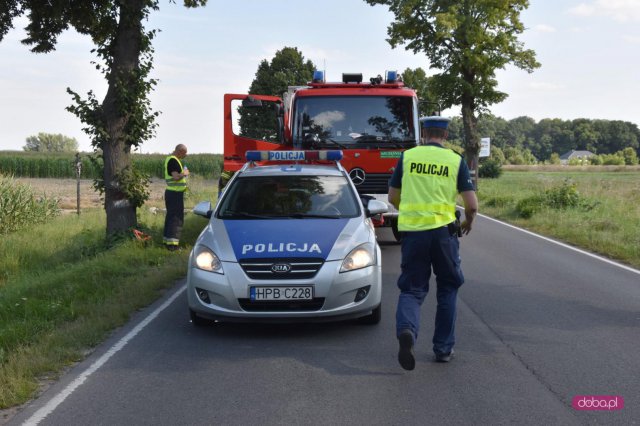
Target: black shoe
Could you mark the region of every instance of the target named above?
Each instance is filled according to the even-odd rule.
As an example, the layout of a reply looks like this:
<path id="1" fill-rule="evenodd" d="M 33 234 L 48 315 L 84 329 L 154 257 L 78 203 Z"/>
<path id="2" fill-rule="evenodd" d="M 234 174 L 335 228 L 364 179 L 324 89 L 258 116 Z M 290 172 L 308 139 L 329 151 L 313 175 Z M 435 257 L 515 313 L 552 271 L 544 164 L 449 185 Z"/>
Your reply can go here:
<path id="1" fill-rule="evenodd" d="M 438 362 L 442 363 L 446 363 L 450 362 L 454 355 L 454 351 L 452 349 L 452 351 L 446 354 L 435 354 L 435 361 Z"/>
<path id="2" fill-rule="evenodd" d="M 400 333 L 398 338 L 399 342 L 399 347 L 398 360 L 402 368 L 406 370 L 413 370 L 415 367 L 415 359 L 413 351 L 414 341 L 413 333 L 409 330 L 405 330 Z"/>
<path id="3" fill-rule="evenodd" d="M 179 246 L 175 245 L 166 245 L 165 247 L 170 251 L 178 251 L 180 250 Z"/>

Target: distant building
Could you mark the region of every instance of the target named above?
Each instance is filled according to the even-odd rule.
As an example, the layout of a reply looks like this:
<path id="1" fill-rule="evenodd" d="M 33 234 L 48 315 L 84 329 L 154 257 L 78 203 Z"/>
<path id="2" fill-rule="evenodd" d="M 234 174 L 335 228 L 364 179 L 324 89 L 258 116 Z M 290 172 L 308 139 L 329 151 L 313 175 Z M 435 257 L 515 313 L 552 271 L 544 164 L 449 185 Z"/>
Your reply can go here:
<path id="1" fill-rule="evenodd" d="M 581 160 L 585 160 L 595 155 L 595 154 L 589 151 L 583 151 L 572 150 L 560 156 L 560 160 L 561 164 L 568 164 L 570 160 L 576 159 Z"/>

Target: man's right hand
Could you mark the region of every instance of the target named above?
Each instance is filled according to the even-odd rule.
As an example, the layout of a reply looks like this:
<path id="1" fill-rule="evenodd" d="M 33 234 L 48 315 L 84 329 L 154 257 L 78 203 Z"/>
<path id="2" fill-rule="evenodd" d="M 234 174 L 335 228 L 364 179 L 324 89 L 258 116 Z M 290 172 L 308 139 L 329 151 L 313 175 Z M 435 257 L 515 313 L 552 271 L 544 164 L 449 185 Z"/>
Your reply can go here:
<path id="1" fill-rule="evenodd" d="M 472 224 L 465 219 L 462 223 L 461 226 L 462 232 L 464 235 L 468 235 L 470 232 L 472 228 Z"/>

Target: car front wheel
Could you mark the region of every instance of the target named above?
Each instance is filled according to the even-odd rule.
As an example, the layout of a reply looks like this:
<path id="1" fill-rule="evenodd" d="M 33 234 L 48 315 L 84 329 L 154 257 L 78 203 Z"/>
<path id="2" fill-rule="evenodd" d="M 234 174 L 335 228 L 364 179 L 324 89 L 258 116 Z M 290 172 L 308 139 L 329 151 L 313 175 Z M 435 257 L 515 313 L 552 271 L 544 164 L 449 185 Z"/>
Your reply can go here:
<path id="1" fill-rule="evenodd" d="M 370 325 L 374 325 L 379 323 L 381 319 L 381 305 L 380 305 L 374 309 L 371 314 L 368 315 L 364 317 L 358 319 L 358 322 L 362 324 Z"/>
<path id="2" fill-rule="evenodd" d="M 197 327 L 203 327 L 211 325 L 214 321 L 200 317 L 191 309 L 189 309 L 190 317 L 192 324 Z"/>

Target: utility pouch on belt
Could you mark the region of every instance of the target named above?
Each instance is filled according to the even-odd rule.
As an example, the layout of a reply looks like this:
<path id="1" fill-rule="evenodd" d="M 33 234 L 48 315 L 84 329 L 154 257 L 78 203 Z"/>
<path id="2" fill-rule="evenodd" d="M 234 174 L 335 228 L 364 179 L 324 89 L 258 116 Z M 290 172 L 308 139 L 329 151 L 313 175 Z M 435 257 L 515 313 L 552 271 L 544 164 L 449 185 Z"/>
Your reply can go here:
<path id="1" fill-rule="evenodd" d="M 455 213 L 456 220 L 448 225 L 448 229 L 451 236 L 457 235 L 455 236 L 459 237 L 462 237 L 462 231 L 461 227 L 460 216 L 461 216 L 460 211 L 456 210 Z"/>

